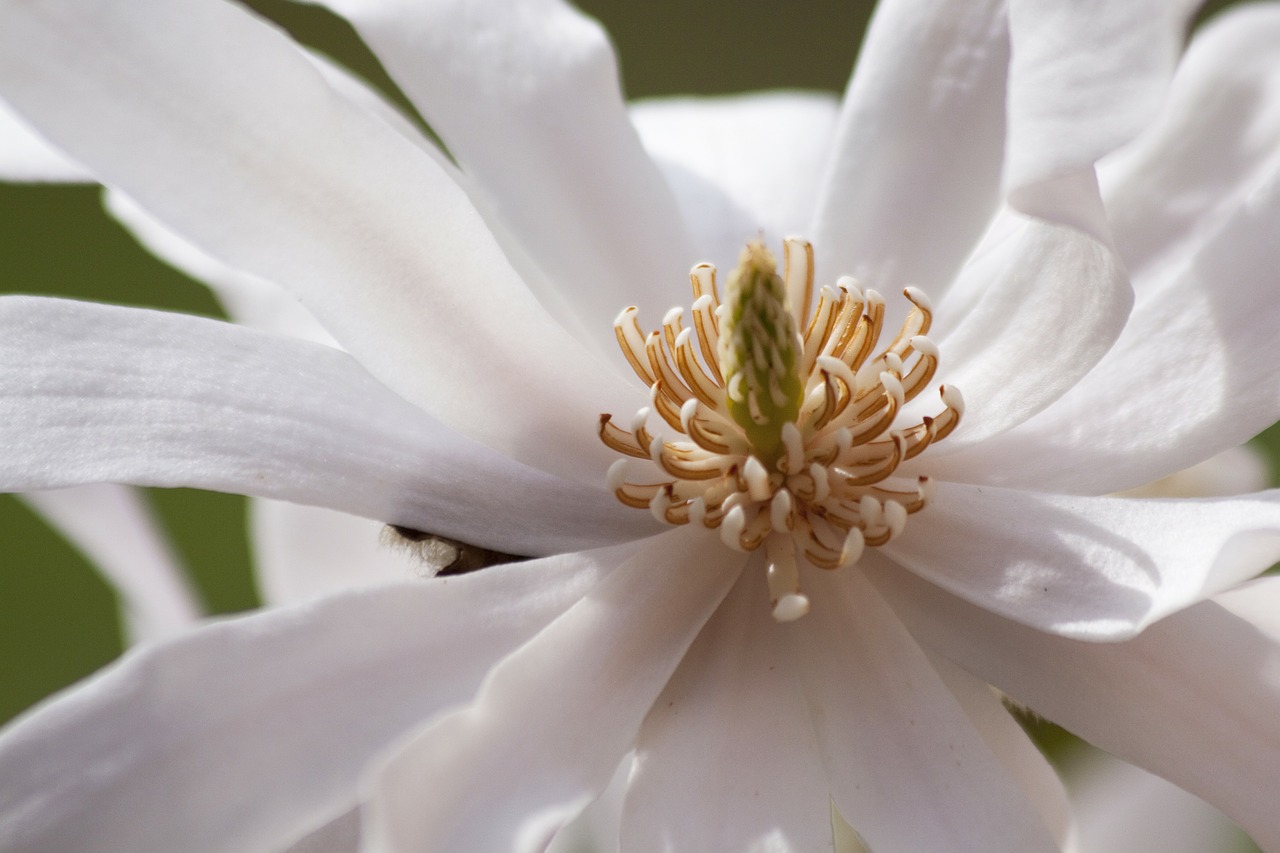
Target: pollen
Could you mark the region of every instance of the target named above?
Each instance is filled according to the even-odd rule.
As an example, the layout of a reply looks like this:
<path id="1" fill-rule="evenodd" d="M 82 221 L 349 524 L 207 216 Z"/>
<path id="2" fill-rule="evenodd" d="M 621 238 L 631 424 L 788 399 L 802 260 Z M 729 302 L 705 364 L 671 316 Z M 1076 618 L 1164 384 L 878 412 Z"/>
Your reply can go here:
<path id="1" fill-rule="evenodd" d="M 747 246 L 720 299 L 713 265 L 697 264 L 690 273 L 694 299 L 687 326 L 682 308 L 668 310 L 660 329 L 644 335 L 635 306 L 624 309 L 614 323 L 617 340 L 630 366 L 650 390 L 651 405 L 638 411 L 625 430 L 601 414 L 598 433 L 605 444 L 622 455 L 609 469 L 609 486 L 622 504 L 649 511 L 659 520 L 672 525 L 698 524 L 716 533 L 728 548 L 744 552 L 764 550 L 773 617 L 786 622 L 807 614 L 810 602 L 801 590 L 800 568 L 804 564 L 831 571 L 854 565 L 867 547 L 881 546 L 902 532 L 909 517 L 927 505 L 932 488 L 928 476 L 898 476 L 899 467 L 954 431 L 963 412 L 963 399 L 955 387 L 940 386 L 941 412 L 906 423 L 901 409 L 930 385 L 939 365 L 938 347 L 927 337 L 933 315 L 926 296 L 913 287 L 903 291 L 912 308 L 889 345 L 878 350 L 886 312 L 884 298 L 846 277 L 814 294 L 813 248 L 806 240 L 787 238 L 781 276 L 772 254 L 756 241 Z"/>

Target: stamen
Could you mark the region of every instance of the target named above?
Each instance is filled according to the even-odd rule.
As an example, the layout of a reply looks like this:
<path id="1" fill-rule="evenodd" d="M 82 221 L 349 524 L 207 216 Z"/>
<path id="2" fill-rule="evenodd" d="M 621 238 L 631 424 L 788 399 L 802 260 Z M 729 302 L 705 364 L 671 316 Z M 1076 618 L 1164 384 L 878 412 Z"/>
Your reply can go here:
<path id="1" fill-rule="evenodd" d="M 928 298 L 914 287 L 903 292 L 911 308 L 891 344 L 877 351 L 887 309 L 883 297 L 846 276 L 821 290 L 813 307 L 813 248 L 805 240 L 790 238 L 784 243 L 783 274 L 778 275 L 772 256 L 758 243 L 747 246 L 720 303 L 713 266 L 700 263 L 689 272 L 694 299 L 688 327 L 679 308 L 668 310 L 659 329 L 646 336 L 638 325 L 636 307 L 625 308 L 614 322 L 616 338 L 629 364 L 650 391 L 651 406 L 638 411 L 626 431 L 602 414 L 598 430 L 602 442 L 622 456 L 607 471 L 607 486 L 623 504 L 648 511 L 665 524 L 696 524 L 716 531 L 727 547 L 746 553 L 765 547 L 772 614 L 781 622 L 807 614 L 810 600 L 799 591 L 803 567 L 837 570 L 855 565 L 867 547 L 879 547 L 903 532 L 911 516 L 928 505 L 934 486 L 928 476 L 909 481 L 894 477 L 900 465 L 950 435 L 964 413 L 964 399 L 953 386 L 939 385 L 942 410 L 913 424 L 899 424 L 904 405 L 931 384 L 941 362 L 938 347 L 928 336 L 933 314 Z M 647 423 L 654 413 L 677 434 L 671 441 L 650 433 Z"/>
<path id="2" fill-rule="evenodd" d="M 643 335 L 638 324 L 638 310 L 634 305 L 623 310 L 614 321 L 615 332 L 619 345 L 632 368 L 646 385 L 652 385 L 655 378 L 648 368 Z"/>
<path id="3" fill-rule="evenodd" d="M 810 601 L 800 591 L 800 578 L 793 546 L 789 538 L 775 533 L 765 540 L 766 555 L 768 560 L 767 581 L 771 598 L 772 615 L 779 622 L 793 621 L 807 614 L 810 608 Z"/>
<path id="4" fill-rule="evenodd" d="M 770 503 L 770 516 L 772 528 L 779 533 L 790 531 L 793 526 L 792 510 L 793 504 L 790 492 L 784 488 L 778 491 L 773 497 Z"/>
<path id="5" fill-rule="evenodd" d="M 756 456 L 749 456 L 743 468 L 743 476 L 747 483 L 747 493 L 754 501 L 763 501 L 771 499 L 773 492 L 769 482 L 769 472 Z"/>

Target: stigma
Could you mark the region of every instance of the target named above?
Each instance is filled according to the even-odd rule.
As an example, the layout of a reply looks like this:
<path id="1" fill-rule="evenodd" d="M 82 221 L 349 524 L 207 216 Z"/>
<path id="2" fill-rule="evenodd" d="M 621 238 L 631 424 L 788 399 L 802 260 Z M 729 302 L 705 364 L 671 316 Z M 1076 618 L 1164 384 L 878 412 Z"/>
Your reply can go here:
<path id="1" fill-rule="evenodd" d="M 713 265 L 696 264 L 690 274 L 694 299 L 689 326 L 680 307 L 668 311 L 659 330 L 643 334 L 636 307 L 625 308 L 614 322 L 617 341 L 633 370 L 649 389 L 651 405 L 638 411 L 625 430 L 604 413 L 599 422 L 600 440 L 623 456 L 609 468 L 609 487 L 624 505 L 648 510 L 662 523 L 699 525 L 716 532 L 727 547 L 746 553 L 764 549 L 773 617 L 786 622 L 807 614 L 810 602 L 801 590 L 800 568 L 804 563 L 829 571 L 853 566 L 868 547 L 879 547 L 904 531 L 909 516 L 926 507 L 932 490 L 928 476 L 895 477 L 898 467 L 953 432 L 963 412 L 963 398 L 953 386 L 940 386 L 941 412 L 905 423 L 901 409 L 930 385 L 939 364 L 938 348 L 927 336 L 933 315 L 926 296 L 913 287 L 903 292 L 912 307 L 891 343 L 879 347 L 886 311 L 883 297 L 846 277 L 814 294 L 813 248 L 806 240 L 787 238 L 781 275 L 773 255 L 759 242 L 748 243 L 720 298 Z M 666 424 L 670 436 L 651 431 L 650 422 Z"/>

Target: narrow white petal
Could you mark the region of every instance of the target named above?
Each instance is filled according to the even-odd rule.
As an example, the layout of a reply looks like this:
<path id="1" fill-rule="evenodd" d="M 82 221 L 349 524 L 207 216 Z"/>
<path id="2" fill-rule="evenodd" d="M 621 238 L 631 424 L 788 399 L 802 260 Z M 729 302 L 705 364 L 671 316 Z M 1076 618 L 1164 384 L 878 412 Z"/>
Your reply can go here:
<path id="1" fill-rule="evenodd" d="M 449 431 L 381 385 L 344 352 L 203 318 L 59 300 L 8 296 L 0 300 L 0 392 L 7 416 L 0 418 L 0 481 L 7 490 L 21 491 L 99 482 L 195 487 L 309 503 L 432 532 L 512 553 L 539 554 L 602 544 L 651 529 L 656 525 L 612 500 L 602 488 L 589 488 L 522 465 Z"/>
<path id="2" fill-rule="evenodd" d="M 128 656 L 99 675 L 28 714 L 0 735 L 0 833 L 9 851 L 95 850 L 104 853 L 175 850 L 204 853 L 278 849 L 351 809 L 355 802 L 358 775 L 376 751 L 440 710 L 471 697 L 489 667 L 540 630 L 636 548 L 631 545 L 480 572 L 470 576 L 387 586 L 214 624 Z"/>
<path id="3" fill-rule="evenodd" d="M 1112 250 L 1087 233 L 1070 226 L 1011 215 L 1005 220 L 1010 230 L 967 266 L 950 297 L 968 303 L 963 311 L 943 303 L 937 334 L 944 383 L 958 387 L 966 400 L 966 414 L 955 434 L 930 452 L 930 460 L 968 448 L 1022 423 L 1066 393 L 1104 356 L 1121 333 L 1132 304 L 1132 290 L 1123 269 Z"/>
<path id="4" fill-rule="evenodd" d="M 829 849 L 831 842 L 830 797 L 817 744 L 797 676 L 781 644 L 789 628 L 771 618 L 762 565 L 746 569 L 722 605 L 703 630 L 646 719 L 637 743 L 637 762 L 627 790 L 622 829 L 622 853 L 700 853 L 717 850 L 757 853 L 805 853 Z"/>
<path id="5" fill-rule="evenodd" d="M 838 573 L 813 572 L 805 579 L 814 605 L 811 614 L 787 626 L 794 665 L 801 676 L 834 802 L 871 849 L 885 853 L 931 850 L 975 851 L 1010 850 L 1057 850 L 1051 835 L 1017 783 L 930 665 L 926 656 L 860 571 Z"/>
<path id="6" fill-rule="evenodd" d="M 392 755 L 370 781 L 371 804 L 366 817 L 366 844 L 388 853 L 427 850 L 499 850 L 526 853 L 543 850 L 555 833 L 604 789 L 621 759 L 631 748 L 645 715 L 701 628 L 733 583 L 742 563 L 703 531 L 681 529 L 642 542 L 637 553 L 535 638 L 492 670 L 474 702 L 430 725 Z"/>
<path id="7" fill-rule="evenodd" d="M 1045 631 L 1079 639 L 1107 641 L 1129 638 L 1155 621 L 1255 575 L 1280 558 L 1280 490 L 1240 498 L 1155 500 L 1049 495 L 1025 491 L 940 483 L 928 511 L 912 519 L 905 532 L 884 548 L 884 553 L 905 567 L 965 599 L 1004 616 Z"/>
<path id="8" fill-rule="evenodd" d="M 161 640 L 189 629 L 201 615 L 201 607 L 168 540 L 139 493 L 128 487 L 104 483 L 19 495 L 81 551 L 112 585 L 121 602 L 130 642 Z"/>
<path id="9" fill-rule="evenodd" d="M 1093 163 L 1138 135 L 1159 114 L 1182 46 L 1188 19 L 1200 4 L 1199 0 L 1134 0 L 1122 3 L 1094 0 L 1064 4 L 1048 0 L 1010 0 L 1009 17 L 1013 48 L 1008 87 L 1008 136 L 1003 182 L 1013 204 L 1025 212 L 1059 220 L 1055 181 L 1091 168 Z"/>
<path id="10" fill-rule="evenodd" d="M 612 47 L 600 25 L 561 0 L 437 0 L 428 4 L 403 0 L 331 0 L 325 3 L 349 19 L 485 197 L 484 207 L 533 264 L 526 277 L 541 299 L 577 335 L 611 357 L 616 351 L 611 322 L 621 308 L 680 286 L 697 257 L 683 227 L 678 209 L 658 170 L 644 152 L 625 112 Z"/>
<path id="11" fill-rule="evenodd" d="M 842 107 L 838 134 L 812 234 L 823 275 L 851 274 L 888 293 L 914 284 L 939 297 L 997 207 L 1004 128 L 1004 99 L 1010 48 L 1002 3 L 945 0 L 894 0 L 878 4 Z"/>
<path id="12" fill-rule="evenodd" d="M 974 606 L 874 556 L 873 578 L 917 638 L 1027 706 L 1107 751 L 1158 774 L 1215 805 L 1239 823 L 1263 849 L 1280 849 L 1280 821 L 1273 796 L 1280 782 L 1280 642 L 1214 602 L 1205 602 L 1161 621 L 1127 642 L 1111 644 L 1086 643 L 1054 636 L 1021 625 Z M 1280 606 L 1280 583 L 1271 578 L 1263 580 L 1271 609 Z"/>
<path id="13" fill-rule="evenodd" d="M 4 101 L 0 99 L 0 180 L 12 182 L 57 183 L 95 183 L 94 178 L 81 166 L 56 149 L 17 114 Z"/>
<path id="14" fill-rule="evenodd" d="M 668 98 L 637 102 L 631 106 L 631 117 L 649 154 L 655 159 L 674 192 L 693 234 L 698 260 L 710 261 L 725 271 L 733 268 L 745 242 L 759 235 L 776 250 L 785 236 L 799 235 L 811 238 L 810 225 L 834 135 L 836 104 L 830 95 L 817 93 L 771 92 L 712 98 Z M 831 281 L 839 270 L 831 270 Z"/>
<path id="15" fill-rule="evenodd" d="M 235 4 L 212 0 L 93 0 L 75 5 L 10 1 L 3 6 L 6 25 L 0 31 L 0 83 L 11 103 L 39 130 L 192 242 L 230 266 L 285 286 L 379 379 L 457 430 L 548 470 L 596 483 L 610 455 L 593 435 L 599 412 L 637 409 L 640 395 L 613 369 L 598 362 L 538 304 L 511 266 L 466 194 L 436 161 L 395 129 L 332 88 L 292 42 Z"/>

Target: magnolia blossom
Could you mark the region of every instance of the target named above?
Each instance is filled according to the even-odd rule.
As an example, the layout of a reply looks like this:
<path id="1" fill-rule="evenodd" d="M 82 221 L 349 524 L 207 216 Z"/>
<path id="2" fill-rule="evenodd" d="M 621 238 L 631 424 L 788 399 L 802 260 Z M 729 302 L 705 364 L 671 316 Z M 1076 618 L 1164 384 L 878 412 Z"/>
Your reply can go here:
<path id="1" fill-rule="evenodd" d="M 619 833 L 624 850 L 827 850 L 848 823 L 873 850 L 1056 850 L 1069 841 L 1067 802 L 1057 779 L 988 686 L 1221 807 L 1266 847 L 1280 845 L 1271 794 L 1280 778 L 1280 647 L 1250 611 L 1280 594 L 1268 578 L 1227 603 L 1207 599 L 1264 570 L 1280 553 L 1277 495 L 1182 500 L 1113 497 L 1234 447 L 1280 417 L 1280 359 L 1273 357 L 1280 11 L 1257 3 L 1205 29 L 1178 61 L 1188 9 L 1154 1 L 1066 11 L 1051 3 L 888 2 L 877 13 L 844 100 L 781 94 L 623 106 L 607 41 L 592 22 L 555 2 L 336 2 L 450 150 L 447 157 L 364 87 L 234 5 L 215 0 L 13 1 L 0 6 L 0 93 L 36 136 L 127 199 L 143 239 L 205 265 L 213 285 L 284 286 L 325 330 L 321 343 L 246 317 L 247 325 L 18 296 L 0 300 L 1 483 L 16 491 L 105 482 L 206 487 L 323 506 L 533 559 L 467 575 L 343 590 L 150 645 L 14 723 L 0 739 L 0 836 L 7 850 L 272 850 L 331 842 L 384 850 L 540 850 L 627 765 Z M 718 313 L 707 261 L 726 276 L 753 237 L 777 249 L 796 232 L 777 281 L 763 259 L 746 264 Z M 695 269 L 688 324 L 670 312 Z"/>

